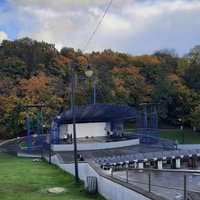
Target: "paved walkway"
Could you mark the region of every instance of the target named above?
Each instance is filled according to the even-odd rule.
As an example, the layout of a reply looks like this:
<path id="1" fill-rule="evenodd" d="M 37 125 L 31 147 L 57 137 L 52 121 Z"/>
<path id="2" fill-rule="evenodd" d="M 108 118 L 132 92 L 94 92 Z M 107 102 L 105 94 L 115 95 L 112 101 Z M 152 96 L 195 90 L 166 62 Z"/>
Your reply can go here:
<path id="1" fill-rule="evenodd" d="M 156 145 L 142 144 L 138 145 L 135 145 L 127 147 L 125 147 L 110 149 L 95 150 L 89 151 L 90 150 L 84 151 L 79 151 L 78 149 L 78 153 L 82 155 L 85 159 L 91 159 L 100 157 L 113 156 L 130 155 L 134 153 L 156 152 L 167 150 L 169 148 L 160 147 Z M 9 154 L 16 155 L 19 151 L 26 153 L 25 151 L 20 150 L 19 146 L 20 142 L 24 140 L 24 138 L 19 138 L 21 139 L 15 139 L 7 141 L 0 145 L 0 152 L 4 152 Z M 69 152 L 56 152 L 61 155 L 63 159 L 63 161 L 69 162 L 74 160 L 74 156 L 73 151 Z M 100 142 L 105 142 L 105 139 L 99 138 L 92 138 L 90 139 L 91 141 L 89 142 L 97 142 L 102 141 Z M 82 139 L 78 142 L 88 143 L 88 139 Z M 50 153 L 49 152 L 48 146 L 46 146 L 45 151 L 46 154 Z"/>
<path id="2" fill-rule="evenodd" d="M 176 146 L 178 147 L 176 148 L 181 149 L 186 149 L 184 150 L 189 149 L 200 149 L 200 144 L 180 144 Z"/>
<path id="3" fill-rule="evenodd" d="M 78 153 L 82 155 L 85 160 L 91 159 L 93 160 L 100 157 L 116 156 L 129 155 L 136 153 L 154 152 L 158 152 L 166 150 L 166 148 L 164 148 L 156 147 L 155 145 L 151 145 L 141 144 L 139 145 L 135 145 L 127 147 L 116 148 L 110 149 L 95 150 L 89 151 L 78 151 Z M 73 152 L 57 152 L 61 157 L 63 161 L 63 162 L 67 162 L 75 160 L 74 159 Z"/>
<path id="4" fill-rule="evenodd" d="M 19 145 L 22 140 L 23 139 L 14 139 L 6 141 L 1 144 L 0 145 L 0 152 L 2 152 L 17 156 L 17 152 L 20 150 Z"/>

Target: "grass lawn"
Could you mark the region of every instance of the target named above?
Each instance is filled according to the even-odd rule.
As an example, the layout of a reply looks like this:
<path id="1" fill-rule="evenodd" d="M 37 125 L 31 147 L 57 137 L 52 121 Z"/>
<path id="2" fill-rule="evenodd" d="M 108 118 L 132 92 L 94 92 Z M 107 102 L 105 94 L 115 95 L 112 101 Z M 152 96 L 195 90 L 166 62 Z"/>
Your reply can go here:
<path id="1" fill-rule="evenodd" d="M 27 147 L 27 141 L 26 140 L 21 142 L 20 141 L 20 146 L 23 147 Z"/>
<path id="2" fill-rule="evenodd" d="M 176 140 L 178 140 L 180 144 L 200 144 L 200 133 L 198 132 L 194 132 L 191 130 L 189 130 L 185 129 L 187 130 L 171 129 L 162 129 L 160 130 L 159 131 L 159 135 L 157 135 L 161 138 L 163 138 L 175 141 Z"/>
<path id="3" fill-rule="evenodd" d="M 0 144 L 4 142 L 6 140 L 1 140 L 0 138 Z"/>
<path id="4" fill-rule="evenodd" d="M 3 200 L 79 200 L 96 199 L 103 200 L 104 198 L 99 195 L 89 194 L 85 192 L 83 183 L 76 184 L 73 176 L 65 172 L 57 167 L 58 166 L 50 165 L 44 161 L 37 162 L 33 162 L 33 159 L 25 158 L 19 158 L 0 153 L 0 199 Z M 45 190 L 52 187 L 62 187 L 66 189 L 66 192 L 61 194 L 51 194 Z"/>

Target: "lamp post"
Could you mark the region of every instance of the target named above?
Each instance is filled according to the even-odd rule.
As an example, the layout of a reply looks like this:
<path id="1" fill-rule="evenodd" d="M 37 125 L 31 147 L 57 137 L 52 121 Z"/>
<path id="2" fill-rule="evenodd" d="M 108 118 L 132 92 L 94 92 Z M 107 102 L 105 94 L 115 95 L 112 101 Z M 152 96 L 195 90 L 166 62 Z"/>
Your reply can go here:
<path id="1" fill-rule="evenodd" d="M 184 134 L 183 130 L 184 118 L 182 117 L 183 118 L 179 118 L 180 123 L 181 121 L 180 129 L 182 133 L 182 142 L 184 145 Z"/>
<path id="2" fill-rule="evenodd" d="M 85 74 L 87 77 L 91 77 L 93 74 L 93 70 L 92 70 L 87 57 L 83 55 L 77 55 L 73 58 L 71 66 L 71 105 L 72 115 L 73 129 L 73 133 L 74 151 L 74 159 L 75 175 L 75 179 L 78 184 L 79 180 L 78 167 L 77 153 L 77 149 L 76 132 L 76 127 L 75 110 L 75 91 L 75 75 L 76 59 L 81 56 L 85 58 L 87 61 L 87 68 L 85 72 Z"/>

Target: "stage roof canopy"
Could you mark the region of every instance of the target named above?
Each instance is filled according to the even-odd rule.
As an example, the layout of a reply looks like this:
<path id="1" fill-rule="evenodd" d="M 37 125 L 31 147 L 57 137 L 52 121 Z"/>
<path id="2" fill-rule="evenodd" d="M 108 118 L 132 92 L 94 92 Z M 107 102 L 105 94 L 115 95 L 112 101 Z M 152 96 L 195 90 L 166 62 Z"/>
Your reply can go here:
<path id="1" fill-rule="evenodd" d="M 110 104 L 103 104 L 97 103 L 99 104 L 94 104 L 84 105 L 77 107 L 75 107 L 75 115 L 76 123 L 100 122 L 105 122 L 124 121 L 136 121 L 138 117 L 138 113 L 136 109 L 126 105 Z M 72 113 L 71 109 L 60 114 L 60 118 L 58 120 L 58 124 L 71 124 L 72 122 Z"/>

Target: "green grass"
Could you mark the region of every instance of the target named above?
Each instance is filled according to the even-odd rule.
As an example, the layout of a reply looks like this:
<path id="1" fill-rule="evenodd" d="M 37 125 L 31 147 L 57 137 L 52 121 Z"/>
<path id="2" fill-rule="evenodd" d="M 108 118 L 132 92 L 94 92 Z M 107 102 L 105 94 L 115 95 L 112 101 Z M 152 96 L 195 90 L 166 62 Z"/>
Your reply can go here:
<path id="1" fill-rule="evenodd" d="M 200 133 L 198 132 L 194 132 L 191 130 L 189 130 L 185 129 L 187 130 L 171 129 L 161 129 L 163 130 L 159 130 L 159 135 L 157 135 L 161 138 L 163 138 L 175 141 L 175 140 L 179 141 L 180 144 L 200 144 Z"/>
<path id="2" fill-rule="evenodd" d="M 21 142 L 20 143 L 20 147 L 27 147 L 27 141 L 23 141 Z"/>
<path id="3" fill-rule="evenodd" d="M 73 176 L 65 172 L 54 165 L 49 165 L 46 161 L 37 162 L 33 162 L 33 159 L 23 158 L 19 158 L 0 153 L 0 199 L 3 200 L 79 200 L 96 199 L 103 200 L 104 198 L 99 195 L 95 195 L 89 194 L 85 192 L 83 183 L 76 184 Z M 66 189 L 66 192 L 61 194 L 50 194 L 45 190 L 52 187 L 62 187 Z"/>
<path id="4" fill-rule="evenodd" d="M 170 129 L 159 129 L 158 137 L 174 141 L 176 140 L 180 143 L 178 144 L 200 144 L 200 132 L 194 132 L 190 129 L 186 129 L 182 130 L 178 129 L 174 129 L 168 128 Z M 126 132 L 130 132 L 134 129 L 126 128 L 125 130 Z"/>
<path id="5" fill-rule="evenodd" d="M 0 144 L 4 142 L 5 142 L 5 140 L 1 140 L 0 138 Z"/>

